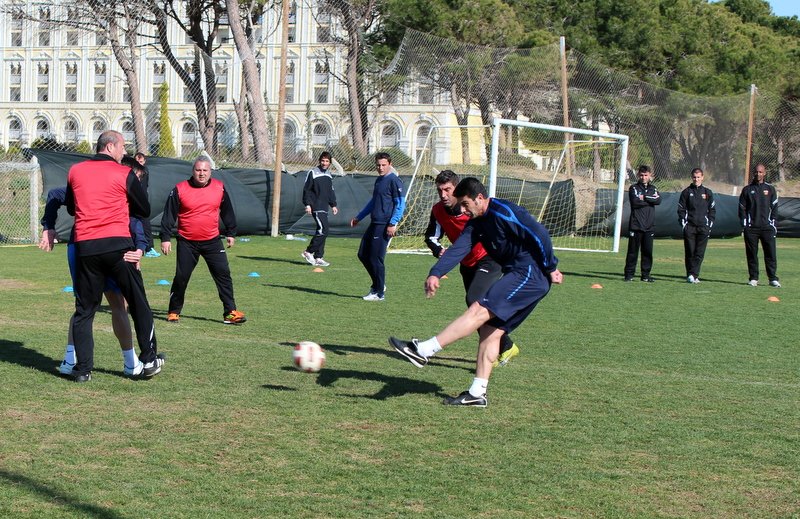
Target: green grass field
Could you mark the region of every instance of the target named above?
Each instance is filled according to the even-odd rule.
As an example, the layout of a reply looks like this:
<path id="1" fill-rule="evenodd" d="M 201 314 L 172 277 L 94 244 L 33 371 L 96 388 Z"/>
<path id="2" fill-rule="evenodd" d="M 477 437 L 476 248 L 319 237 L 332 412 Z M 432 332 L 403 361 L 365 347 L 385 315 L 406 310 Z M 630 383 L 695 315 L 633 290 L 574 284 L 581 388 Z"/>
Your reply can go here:
<path id="1" fill-rule="evenodd" d="M 748 287 L 742 239 L 711 242 L 698 286 L 684 281 L 682 243 L 663 239 L 655 243 L 655 284 L 622 283 L 623 254 L 559 253 L 566 283 L 555 288 L 514 336 L 523 353 L 491 377 L 487 409 L 453 409 L 440 404 L 442 396 L 465 390 L 471 381 L 477 340 L 473 337 L 452 345 L 422 370 L 397 357 L 387 346 L 387 335 L 429 337 L 463 310 L 463 287 L 455 270 L 434 299 L 424 299 L 422 285 L 433 257 L 388 255 L 386 302 L 362 302 L 370 281 L 356 257 L 356 239 L 329 239 L 325 273 L 316 273 L 299 257 L 305 243 L 256 236 L 230 250 L 237 302 L 250 320 L 242 326 L 224 326 L 214 286 L 202 261 L 191 282 L 181 323 L 165 323 L 169 287 L 157 286 L 158 279 L 172 280 L 174 256 L 143 260 L 143 274 L 156 320 L 159 349 L 169 356 L 163 373 L 148 382 L 122 378 L 122 361 L 105 307 L 95 320 L 96 364 L 91 383 L 77 385 L 54 374 L 62 356 L 73 297 L 61 290 L 70 283 L 62 244 L 50 255 L 32 247 L 0 248 L 0 375 L 0 517 L 62 518 L 205 517 L 433 517 L 438 518 L 627 517 L 799 517 L 800 505 L 800 363 L 798 313 L 800 240 L 779 240 L 778 260 L 784 288 Z M 327 350 L 328 364 L 320 374 L 303 374 L 291 366 L 291 347 L 298 340 L 315 340 Z"/>

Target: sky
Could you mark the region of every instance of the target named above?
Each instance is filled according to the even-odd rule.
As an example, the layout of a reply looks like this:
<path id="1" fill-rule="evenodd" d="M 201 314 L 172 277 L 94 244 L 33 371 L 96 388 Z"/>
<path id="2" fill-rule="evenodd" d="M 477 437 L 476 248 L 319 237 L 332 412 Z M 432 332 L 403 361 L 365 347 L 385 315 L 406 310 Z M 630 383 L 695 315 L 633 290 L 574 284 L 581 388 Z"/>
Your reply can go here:
<path id="1" fill-rule="evenodd" d="M 800 0 L 768 0 L 774 14 L 778 16 L 791 16 L 796 15 L 800 18 Z"/>

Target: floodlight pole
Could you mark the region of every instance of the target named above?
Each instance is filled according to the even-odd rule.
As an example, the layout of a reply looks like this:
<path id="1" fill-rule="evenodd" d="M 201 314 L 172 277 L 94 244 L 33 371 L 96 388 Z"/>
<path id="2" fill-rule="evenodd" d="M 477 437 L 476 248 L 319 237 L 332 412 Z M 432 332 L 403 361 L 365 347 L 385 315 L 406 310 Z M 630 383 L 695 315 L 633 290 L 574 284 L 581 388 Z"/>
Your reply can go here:
<path id="1" fill-rule="evenodd" d="M 752 141 L 754 121 L 755 105 L 755 98 L 757 90 L 755 84 L 751 84 L 748 125 L 747 135 L 745 163 L 744 184 L 745 185 L 749 184 L 750 180 L 751 159 L 752 147 Z"/>
<path id="2" fill-rule="evenodd" d="M 288 40 L 288 21 L 290 0 L 283 0 L 282 4 L 281 39 L 281 51 L 279 81 L 279 92 L 275 152 L 271 232 L 271 237 L 277 237 L 279 233 L 281 185 L 284 132 L 285 102 L 285 89 L 287 66 Z"/>

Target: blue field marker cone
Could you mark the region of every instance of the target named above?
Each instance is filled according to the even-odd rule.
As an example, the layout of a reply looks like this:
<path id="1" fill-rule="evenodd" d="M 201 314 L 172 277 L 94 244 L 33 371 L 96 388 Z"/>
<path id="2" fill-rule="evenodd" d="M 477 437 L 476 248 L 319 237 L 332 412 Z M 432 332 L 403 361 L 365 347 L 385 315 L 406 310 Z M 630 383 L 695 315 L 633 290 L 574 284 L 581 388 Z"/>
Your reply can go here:
<path id="1" fill-rule="evenodd" d="M 164 279 L 160 279 L 162 280 L 158 280 L 156 284 L 159 285 L 166 285 L 166 286 L 170 285 L 170 282 Z"/>
<path id="2" fill-rule="evenodd" d="M 260 277 L 260 274 L 258 272 L 252 272 L 247 275 L 250 277 L 256 278 Z"/>
<path id="3" fill-rule="evenodd" d="M 63 292 L 70 293 L 74 292 L 74 290 L 72 286 L 65 286 L 62 290 Z"/>

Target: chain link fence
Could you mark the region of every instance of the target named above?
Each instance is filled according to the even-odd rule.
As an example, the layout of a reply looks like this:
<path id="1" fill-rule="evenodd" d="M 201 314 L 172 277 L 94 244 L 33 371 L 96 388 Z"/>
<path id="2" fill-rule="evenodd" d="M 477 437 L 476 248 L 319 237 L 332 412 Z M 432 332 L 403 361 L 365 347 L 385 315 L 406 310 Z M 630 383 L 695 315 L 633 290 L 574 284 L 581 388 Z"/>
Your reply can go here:
<path id="1" fill-rule="evenodd" d="M 276 26 L 276 14 L 267 9 L 262 17 L 237 21 L 245 30 L 246 45 L 234 45 L 236 25 L 228 13 L 219 13 L 222 28 L 212 44 L 200 43 L 179 32 L 178 41 L 167 41 L 169 13 L 134 12 L 142 7 L 134 0 L 128 17 L 116 20 L 116 30 L 90 31 L 85 24 L 66 24 L 55 12 L 28 12 L 32 20 L 7 9 L 12 35 L 24 46 L 88 46 L 93 52 L 4 64 L 11 103 L 0 103 L 5 146 L 0 155 L 3 196 L 18 201 L 25 198 L 15 186 L 24 181 L 8 172 L 27 172 L 22 149 L 30 147 L 91 153 L 99 133 L 109 128 L 123 132 L 132 151 L 191 160 L 205 150 L 219 166 L 274 168 L 278 92 L 288 101 L 284 123 L 283 168 L 291 173 L 310 169 L 321 151 L 332 150 L 342 172 L 372 172 L 372 152 L 389 150 L 400 174 L 410 174 L 432 127 L 447 125 L 490 125 L 494 117 L 570 126 L 630 135 L 629 168 L 650 163 L 661 190 L 678 190 L 688 184 L 691 168 L 704 168 L 709 185 L 729 195 L 747 181 L 747 164 L 766 163 L 770 182 L 796 179 L 800 165 L 800 103 L 760 90 L 730 97 L 699 97 L 660 88 L 606 66 L 572 49 L 562 62 L 558 44 L 531 49 L 502 49 L 469 45 L 409 30 L 390 66 L 379 70 L 366 52 L 358 63 L 358 100 L 352 100 L 347 75 L 347 49 L 336 36 L 336 18 L 316 15 L 316 42 L 300 57 L 290 45 L 287 75 L 282 86 L 277 65 L 281 50 L 268 26 Z M 448 140 L 447 163 L 457 171 L 466 165 L 485 163 L 489 142 L 486 137 Z M 545 141 L 562 137 L 510 130 L 500 141 L 500 154 L 520 155 Z M 0 216 L 0 234 L 14 242 L 19 225 L 6 223 L 26 218 Z M 752 144 L 748 144 L 748 122 L 753 104 Z M 355 134 L 366 136 L 365 149 L 360 150 Z M 72 19 L 87 20 L 91 13 L 72 13 Z M 576 167 L 573 174 L 591 174 L 591 169 Z M 50 25 L 34 21 L 35 17 L 51 19 Z M 295 35 L 300 42 L 302 27 L 297 24 Z M 11 205 L 4 203 L 0 212 L 9 213 Z M 34 241 L 32 233 L 21 241 Z"/>

